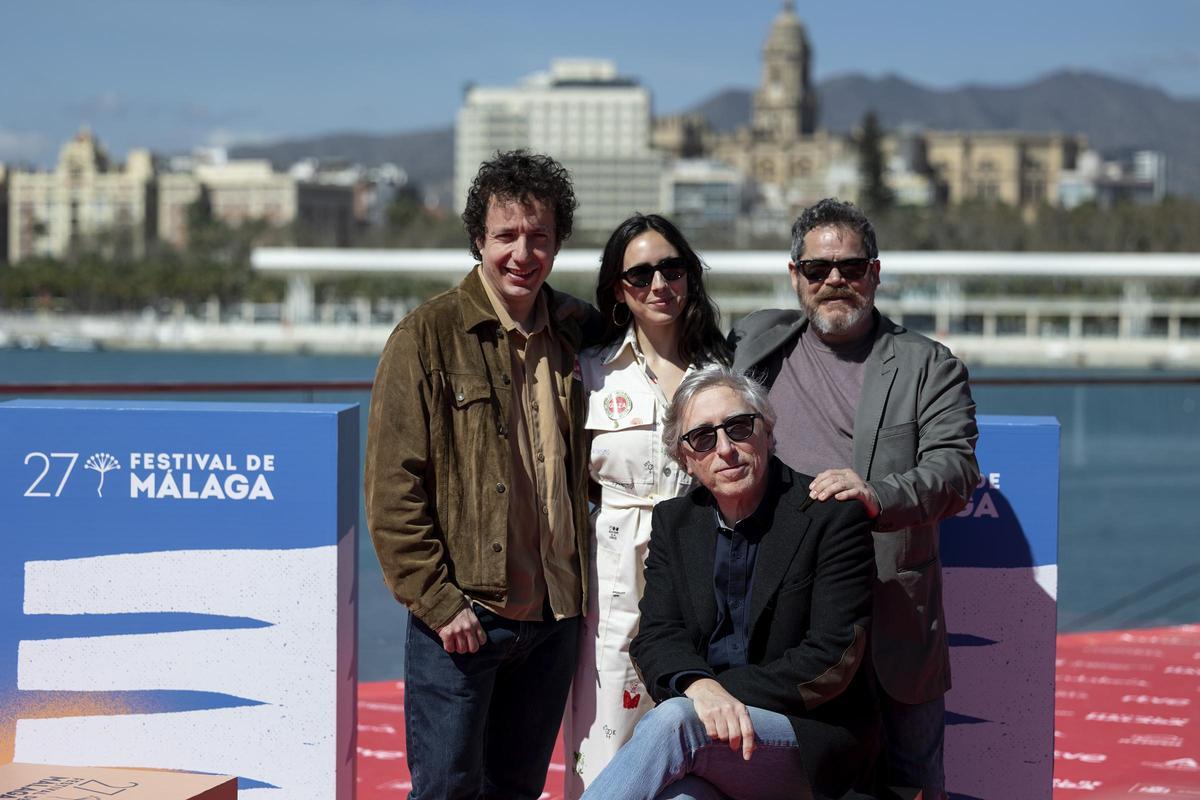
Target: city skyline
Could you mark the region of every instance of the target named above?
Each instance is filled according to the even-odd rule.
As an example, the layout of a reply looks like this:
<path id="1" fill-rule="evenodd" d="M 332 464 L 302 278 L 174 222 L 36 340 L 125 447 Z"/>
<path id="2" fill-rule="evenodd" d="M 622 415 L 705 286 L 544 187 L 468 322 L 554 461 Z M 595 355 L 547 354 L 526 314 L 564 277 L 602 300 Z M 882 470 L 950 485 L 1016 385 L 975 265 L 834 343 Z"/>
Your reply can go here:
<path id="1" fill-rule="evenodd" d="M 759 83 L 761 45 L 782 2 L 758 0 L 745 5 L 685 3 L 520 6 L 486 11 L 461 0 L 430 7 L 414 2 L 373 0 L 235 3 L 230 0 L 174 0 L 169 20 L 160 5 L 143 0 L 111 0 L 98 5 L 69 0 L 44 0 L 11 7 L 0 52 L 0 68 L 23 79 L 9 82 L 0 122 L 0 161 L 51 166 L 62 143 L 84 124 L 91 127 L 117 159 L 139 145 L 161 153 L 183 152 L 197 146 L 263 141 L 341 131 L 389 133 L 452 125 L 466 84 L 509 85 L 563 57 L 605 58 L 650 89 L 657 115 L 683 110 L 726 88 L 751 88 Z M 878 2 L 839 6 L 796 4 L 815 52 L 816 80 L 853 72 L 874 76 L 891 73 L 936 89 L 975 84 L 1011 87 L 1060 69 L 1085 69 L 1159 88 L 1174 96 L 1200 100 L 1200 50 L 1192 34 L 1200 25 L 1200 6 L 1190 0 L 1163 0 L 1147 15 L 1145 5 L 1121 4 L 1096 12 L 1096 4 L 1077 0 L 1035 5 L 1032 1 L 980 8 L 939 0 L 912 9 Z"/>

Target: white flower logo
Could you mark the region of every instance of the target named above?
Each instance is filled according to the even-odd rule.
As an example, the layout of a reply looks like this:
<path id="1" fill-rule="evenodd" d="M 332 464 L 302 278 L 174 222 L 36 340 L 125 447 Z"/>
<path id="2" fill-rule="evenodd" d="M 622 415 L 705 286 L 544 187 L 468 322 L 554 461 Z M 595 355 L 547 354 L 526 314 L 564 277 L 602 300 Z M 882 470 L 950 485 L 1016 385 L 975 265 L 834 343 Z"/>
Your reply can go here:
<path id="1" fill-rule="evenodd" d="M 98 496 L 102 497 L 102 491 L 105 474 L 109 471 L 120 468 L 121 466 L 118 460 L 113 456 L 107 453 L 95 453 L 90 456 L 85 463 L 85 469 L 95 470 L 100 474 L 100 480 L 97 489 Z"/>

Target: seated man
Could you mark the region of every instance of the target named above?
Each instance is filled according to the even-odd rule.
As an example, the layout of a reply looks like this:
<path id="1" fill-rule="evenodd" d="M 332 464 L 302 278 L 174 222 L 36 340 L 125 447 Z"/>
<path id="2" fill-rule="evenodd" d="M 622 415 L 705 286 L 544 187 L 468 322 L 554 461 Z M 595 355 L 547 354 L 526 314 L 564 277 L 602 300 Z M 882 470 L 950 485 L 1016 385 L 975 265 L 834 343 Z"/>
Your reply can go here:
<path id="1" fill-rule="evenodd" d="M 811 477 L 795 473 L 772 455 L 775 418 L 764 391 L 755 381 L 716 364 L 691 373 L 679 385 L 665 419 L 664 440 L 672 455 L 702 484 L 687 495 L 662 502 L 654 509 L 639 632 L 630 649 L 647 689 L 659 705 L 639 723 L 632 738 L 585 793 L 585 800 L 620 798 L 842 798 L 871 785 L 879 732 L 878 713 L 863 668 L 874 571 L 870 521 L 861 504 L 808 500 Z"/>

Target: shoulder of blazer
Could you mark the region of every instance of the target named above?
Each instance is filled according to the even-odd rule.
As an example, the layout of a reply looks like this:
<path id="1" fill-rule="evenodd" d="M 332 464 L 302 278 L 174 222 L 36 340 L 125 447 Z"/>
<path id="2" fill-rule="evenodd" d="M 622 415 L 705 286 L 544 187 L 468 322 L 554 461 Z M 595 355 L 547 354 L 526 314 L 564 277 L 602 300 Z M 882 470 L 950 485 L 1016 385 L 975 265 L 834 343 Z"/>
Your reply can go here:
<path id="1" fill-rule="evenodd" d="M 800 309 L 764 309 L 753 312 L 742 319 L 732 327 L 742 338 L 753 339 L 770 329 L 777 326 L 790 327 L 797 323 L 805 320 L 803 313 Z"/>
<path id="2" fill-rule="evenodd" d="M 775 338 L 785 335 L 808 321 L 800 309 L 765 309 L 753 312 L 740 320 L 732 327 L 731 336 L 735 344 L 753 344 L 763 337 Z"/>
<path id="3" fill-rule="evenodd" d="M 781 505 L 790 505 L 794 512 L 807 516 L 815 522 L 823 524 L 832 523 L 843 525 L 852 525 L 869 519 L 863 505 L 856 501 L 840 501 L 830 498 L 824 501 L 809 501 L 807 488 L 814 478 L 795 471 L 781 463 L 786 480 L 790 485 L 781 499 Z"/>
<path id="4" fill-rule="evenodd" d="M 795 339 L 808 320 L 800 310 L 769 309 L 752 313 L 735 325 L 728 340 L 734 348 L 734 369 L 743 370 L 758 365 L 789 342 Z"/>
<path id="5" fill-rule="evenodd" d="M 698 483 L 684 495 L 663 500 L 654 506 L 654 514 L 660 517 L 665 521 L 675 522 L 700 513 L 711 513 L 710 494 L 707 489 Z"/>
<path id="6" fill-rule="evenodd" d="M 878 337 L 889 337 L 891 346 L 897 356 L 914 361 L 939 361 L 956 357 L 945 345 L 922 334 L 910 330 L 881 315 Z"/>
<path id="7" fill-rule="evenodd" d="M 859 501 L 840 501 L 830 498 L 824 501 L 815 501 L 804 511 L 817 522 L 838 527 L 847 527 L 871 520 L 864 506 Z"/>

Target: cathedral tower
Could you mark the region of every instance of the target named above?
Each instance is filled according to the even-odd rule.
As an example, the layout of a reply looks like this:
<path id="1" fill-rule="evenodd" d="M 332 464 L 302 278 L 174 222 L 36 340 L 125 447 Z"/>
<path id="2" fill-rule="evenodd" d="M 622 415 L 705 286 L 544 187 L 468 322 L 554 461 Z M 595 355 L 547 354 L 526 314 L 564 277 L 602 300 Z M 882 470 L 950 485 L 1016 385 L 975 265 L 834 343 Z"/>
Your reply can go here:
<path id="1" fill-rule="evenodd" d="M 795 13 L 793 0 L 785 0 L 782 10 L 773 22 L 763 49 L 763 73 L 761 86 L 754 96 L 753 128 L 775 141 L 791 141 L 803 134 L 812 134 L 816 126 L 816 96 L 811 87 L 811 51 L 803 25 Z"/>

